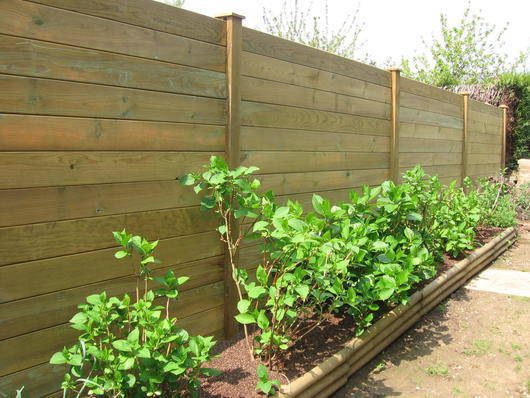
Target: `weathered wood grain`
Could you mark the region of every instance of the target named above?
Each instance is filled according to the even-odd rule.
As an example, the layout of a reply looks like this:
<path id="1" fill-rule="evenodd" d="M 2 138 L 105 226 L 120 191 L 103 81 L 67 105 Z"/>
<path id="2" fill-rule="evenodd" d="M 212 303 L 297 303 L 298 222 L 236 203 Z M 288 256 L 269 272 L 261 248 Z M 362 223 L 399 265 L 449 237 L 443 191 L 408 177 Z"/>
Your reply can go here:
<path id="1" fill-rule="evenodd" d="M 390 136 L 390 121 L 381 119 L 364 117 L 352 115 L 278 105 L 243 101 L 242 104 L 242 126 L 266 127 L 270 127 L 319 131 L 340 132 L 362 134 Z"/>
<path id="2" fill-rule="evenodd" d="M 502 109 L 499 107 L 495 106 L 482 102 L 471 99 L 470 100 L 470 110 L 476 112 L 483 113 L 498 119 L 498 118 L 502 118 Z"/>
<path id="3" fill-rule="evenodd" d="M 449 103 L 435 99 L 406 92 L 405 90 L 400 93 L 400 105 L 406 107 L 446 115 L 461 118 L 462 116 L 462 104 Z"/>
<path id="4" fill-rule="evenodd" d="M 447 116 L 437 113 L 408 108 L 406 107 L 400 107 L 400 121 L 403 122 L 416 123 L 436 126 L 454 129 L 463 130 L 463 121 L 462 117 Z"/>
<path id="5" fill-rule="evenodd" d="M 225 47 L 162 32 L 69 11 L 21 0 L 2 0 L 2 17 L 0 21 L 0 33 L 10 35 L 111 52 L 136 56 L 217 71 L 224 72 L 226 51 Z"/>
<path id="6" fill-rule="evenodd" d="M 40 116 L 33 115 L 0 114 L 0 130 L 1 134 L 0 151 L 60 151 L 64 150 L 73 151 L 192 151 L 215 151 L 220 152 L 224 150 L 224 126 L 181 123 L 172 123 L 109 119 L 93 119 L 70 117 Z"/>
<path id="7" fill-rule="evenodd" d="M 468 174 L 473 177 L 480 176 L 492 176 L 496 174 L 500 171 L 499 163 L 500 159 L 500 154 L 499 157 L 495 159 L 492 159 L 492 164 L 469 164 L 468 169 Z"/>
<path id="8" fill-rule="evenodd" d="M 500 142 L 501 136 L 497 134 L 490 134 L 479 132 L 475 130 L 470 130 L 469 135 L 469 142 L 472 143 L 491 144 L 500 146 Z"/>
<path id="9" fill-rule="evenodd" d="M 433 86 L 417 81 L 407 78 L 403 77 L 401 86 L 402 92 L 405 92 L 425 97 L 434 99 L 454 105 L 461 106 L 463 102 L 462 101 L 462 97 L 458 94 Z"/>
<path id="10" fill-rule="evenodd" d="M 118 248 L 112 248 L 85 252 L 69 255 L 21 263 L 0 267 L 0 279 L 4 282 L 0 294 L 0 303 L 16 300 L 95 283 L 103 281 L 132 275 L 133 269 L 130 260 L 118 260 L 113 257 Z M 155 268 L 174 266 L 189 262 L 222 255 L 223 249 L 217 232 L 208 232 L 172 238 L 161 239 L 155 256 L 163 263 Z M 202 264 L 197 264 L 198 268 Z M 36 279 L 35 275 L 40 275 Z"/>
<path id="11" fill-rule="evenodd" d="M 413 167 L 416 165 L 426 166 L 445 165 L 461 165 L 462 157 L 462 153 L 435 153 L 414 152 L 410 153 L 401 153 L 399 167 Z"/>
<path id="12" fill-rule="evenodd" d="M 65 221 L 0 228 L 0 265 L 4 265 L 66 255 L 107 248 L 116 247 L 111 231 L 119 231 L 124 228 L 133 233 L 141 235 L 153 240 L 211 231 L 216 227 L 217 221 L 212 215 L 202 211 L 197 207 L 152 211 Z"/>
<path id="13" fill-rule="evenodd" d="M 362 79 L 357 79 L 339 74 L 286 61 L 244 51 L 242 53 L 242 71 L 243 75 L 310 88 L 327 91 L 334 93 L 357 97 L 386 103 L 390 103 L 390 91 L 388 87 L 368 82 Z"/>
<path id="14" fill-rule="evenodd" d="M 462 151 L 462 142 L 454 140 L 427 139 L 419 138 L 401 138 L 400 143 L 400 152 L 441 152 L 452 153 L 456 152 L 461 153 Z"/>
<path id="15" fill-rule="evenodd" d="M 181 8 L 174 7 L 163 3 L 146 0 L 114 0 L 110 2 L 106 0 L 29 0 L 34 2 L 69 10 L 84 14 L 100 17 L 177 35 L 192 38 L 210 43 L 222 45 L 226 45 L 225 26 L 221 21 Z"/>
<path id="16" fill-rule="evenodd" d="M 267 80 L 244 76 L 241 81 L 242 95 L 242 99 L 248 101 L 285 105 L 313 109 L 371 117 L 389 119 L 390 115 L 390 106 L 384 103 L 356 97 L 346 96 L 341 94 L 283 83 Z"/>
<path id="17" fill-rule="evenodd" d="M 500 145 L 494 143 L 490 144 L 486 143 L 487 144 L 479 143 L 470 143 L 469 145 L 469 149 L 470 153 L 475 154 L 493 154 L 497 155 L 500 154 L 502 149 Z"/>
<path id="18" fill-rule="evenodd" d="M 225 100 L 158 92 L 83 83 L 69 82 L 5 75 L 0 75 L 0 85 L 2 89 L 2 95 L 0 99 L 0 113 L 13 113 L 64 116 L 72 116 L 176 122 L 210 124 L 225 124 Z"/>
<path id="19" fill-rule="evenodd" d="M 4 35 L 0 35 L 0 73 L 25 76 L 55 79 L 152 90 L 175 93 L 195 95 L 218 98 L 226 98 L 226 78 L 224 73 L 183 66 L 147 59 L 64 45 Z"/>
<path id="20" fill-rule="evenodd" d="M 390 87 L 390 74 L 386 71 L 320 50 L 277 37 L 261 32 L 243 27 L 243 50 L 254 53 L 302 65 L 340 74 L 354 78 L 378 84 L 386 87 Z"/>
<path id="21" fill-rule="evenodd" d="M 337 152 L 289 152 L 243 151 L 241 161 L 242 165 L 249 166 L 253 165 L 260 168 L 259 173 L 265 174 L 302 172 L 341 170 L 368 169 L 383 169 L 389 167 L 389 158 L 388 153 Z"/>
<path id="22" fill-rule="evenodd" d="M 496 162 L 497 162 L 498 166 L 500 163 L 501 157 L 500 151 L 497 153 L 473 153 L 469 154 L 469 163 L 472 164 L 478 165 L 483 164 L 492 164 Z M 500 168 L 499 166 L 497 167 Z"/>
<path id="23" fill-rule="evenodd" d="M 401 137 L 406 138 L 432 139 L 441 140 L 445 140 L 462 141 L 463 133 L 461 129 L 457 129 L 413 123 L 408 123 L 400 122 L 400 131 Z"/>
<path id="24" fill-rule="evenodd" d="M 202 165 L 206 164 L 212 154 L 220 155 L 220 153 L 186 152 L 75 152 L 4 152 L 0 159 L 0 189 L 77 185 L 100 183 L 108 183 L 162 180 L 173 180 L 189 172 L 200 171 Z"/>
<path id="25" fill-rule="evenodd" d="M 47 364 L 38 365 L 0 378 L 0 391 L 9 397 L 16 396 L 16 390 L 24 386 L 24 391 L 27 392 L 29 397 L 43 397 L 59 388 L 63 380 L 66 369 L 62 366 Z M 62 398 L 62 391 L 61 394 L 58 398 Z M 31 379 L 31 383 L 27 382 Z"/>

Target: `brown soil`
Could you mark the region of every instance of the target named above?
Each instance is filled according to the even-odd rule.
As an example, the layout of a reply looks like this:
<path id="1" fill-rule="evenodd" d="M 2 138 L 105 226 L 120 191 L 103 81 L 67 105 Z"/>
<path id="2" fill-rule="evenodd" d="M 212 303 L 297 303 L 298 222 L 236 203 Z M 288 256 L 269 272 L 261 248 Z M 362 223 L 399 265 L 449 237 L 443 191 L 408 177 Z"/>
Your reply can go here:
<path id="1" fill-rule="evenodd" d="M 318 327 L 289 349 L 276 367 L 275 371 L 270 372 L 270 378 L 278 380 L 284 384 L 302 375 L 342 348 L 354 335 L 355 324 L 350 316 L 342 314 L 338 314 L 330 317 L 326 323 Z M 257 362 L 251 361 L 248 349 L 241 333 L 235 338 L 221 342 L 215 347 L 215 353 L 220 355 L 207 366 L 222 370 L 221 375 L 203 382 L 203 390 L 200 397 L 224 397 L 243 398 L 260 396 L 254 391 L 258 380 L 256 373 Z M 503 229 L 497 228 L 481 228 L 477 236 L 477 246 L 481 246 L 499 233 Z M 459 261 L 446 256 L 438 269 L 437 276 L 453 266 Z M 423 281 L 416 289 L 420 289 L 430 281 Z M 376 397 L 385 395 L 373 395 Z"/>

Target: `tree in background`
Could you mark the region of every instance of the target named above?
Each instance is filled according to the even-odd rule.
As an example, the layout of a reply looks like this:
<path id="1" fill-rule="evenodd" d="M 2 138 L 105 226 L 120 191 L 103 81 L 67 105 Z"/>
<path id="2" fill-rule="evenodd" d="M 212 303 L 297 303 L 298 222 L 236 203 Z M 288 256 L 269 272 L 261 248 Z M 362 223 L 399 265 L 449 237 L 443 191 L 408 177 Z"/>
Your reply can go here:
<path id="1" fill-rule="evenodd" d="M 162 2 L 166 4 L 181 8 L 184 5 L 185 1 L 186 0 L 156 0 Z"/>
<path id="2" fill-rule="evenodd" d="M 266 32 L 276 36 L 329 52 L 347 58 L 371 63 L 366 54 L 360 54 L 365 42 L 359 41 L 364 27 L 364 23 L 359 22 L 359 8 L 352 14 L 347 15 L 341 24 L 336 27 L 330 26 L 328 4 L 327 0 L 324 1 L 323 16 L 312 14 L 313 2 L 301 2 L 297 0 L 285 0 L 280 10 L 275 10 L 263 7 L 263 23 Z"/>
<path id="3" fill-rule="evenodd" d="M 451 26 L 445 13 L 440 14 L 440 28 L 439 37 L 433 36 L 431 44 L 424 40 L 425 52 L 408 60 L 402 59 L 402 72 L 404 76 L 410 77 L 436 86 L 443 87 L 466 84 L 486 83 L 494 81 L 500 74 L 520 69 L 524 64 L 527 58 L 525 54 L 511 62 L 505 54 L 501 52 L 504 44 L 503 38 L 509 24 L 499 29 L 493 24 L 488 23 L 479 13 L 473 13 L 469 1 L 461 19 L 457 25 Z"/>

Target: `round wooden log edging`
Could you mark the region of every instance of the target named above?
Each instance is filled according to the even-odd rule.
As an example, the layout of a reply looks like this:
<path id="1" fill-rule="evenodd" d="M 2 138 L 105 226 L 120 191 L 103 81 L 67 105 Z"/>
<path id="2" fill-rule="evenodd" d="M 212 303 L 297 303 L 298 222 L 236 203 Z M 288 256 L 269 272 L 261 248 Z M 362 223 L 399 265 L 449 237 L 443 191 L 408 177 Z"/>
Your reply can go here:
<path id="1" fill-rule="evenodd" d="M 400 305 L 385 315 L 367 330 L 361 337 L 355 338 L 346 343 L 345 347 L 290 383 L 282 385 L 276 396 L 278 398 L 300 398 L 327 397 L 346 384 L 348 377 L 357 371 L 414 324 L 424 315 L 461 286 L 470 278 L 510 247 L 516 236 L 516 229 L 512 227 L 506 229 L 499 235 L 482 247 L 475 250 L 467 257 L 456 264 L 450 269 L 431 282 L 420 291 L 414 293 L 406 305 Z"/>

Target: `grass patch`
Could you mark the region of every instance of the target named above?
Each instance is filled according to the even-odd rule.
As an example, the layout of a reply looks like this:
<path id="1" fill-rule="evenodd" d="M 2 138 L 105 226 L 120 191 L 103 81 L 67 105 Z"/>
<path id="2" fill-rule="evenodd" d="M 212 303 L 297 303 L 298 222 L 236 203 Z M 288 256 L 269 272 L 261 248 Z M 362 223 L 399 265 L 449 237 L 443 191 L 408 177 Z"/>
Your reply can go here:
<path id="1" fill-rule="evenodd" d="M 446 364 L 445 364 L 441 361 L 437 361 L 436 363 L 422 369 L 426 374 L 433 376 L 440 376 L 444 377 L 449 375 L 449 369 Z"/>

